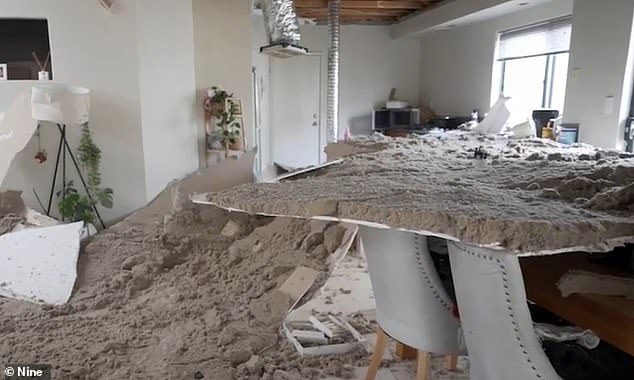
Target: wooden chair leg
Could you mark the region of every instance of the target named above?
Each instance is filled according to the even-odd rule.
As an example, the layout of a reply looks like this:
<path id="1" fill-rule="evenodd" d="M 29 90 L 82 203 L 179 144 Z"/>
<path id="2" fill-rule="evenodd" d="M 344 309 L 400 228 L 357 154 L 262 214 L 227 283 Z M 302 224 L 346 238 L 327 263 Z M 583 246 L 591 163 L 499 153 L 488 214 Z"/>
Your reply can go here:
<path id="1" fill-rule="evenodd" d="M 377 340 L 366 375 L 365 380 L 374 380 L 378 372 L 387 344 L 388 337 L 383 330 L 379 327 L 377 330 Z"/>
<path id="2" fill-rule="evenodd" d="M 446 361 L 447 369 L 450 371 L 454 371 L 457 369 L 458 357 L 457 355 L 447 355 L 446 357 Z"/>
<path id="3" fill-rule="evenodd" d="M 416 380 L 429 380 L 430 362 L 430 358 L 429 353 L 422 351 L 418 351 L 417 364 L 417 369 Z"/>

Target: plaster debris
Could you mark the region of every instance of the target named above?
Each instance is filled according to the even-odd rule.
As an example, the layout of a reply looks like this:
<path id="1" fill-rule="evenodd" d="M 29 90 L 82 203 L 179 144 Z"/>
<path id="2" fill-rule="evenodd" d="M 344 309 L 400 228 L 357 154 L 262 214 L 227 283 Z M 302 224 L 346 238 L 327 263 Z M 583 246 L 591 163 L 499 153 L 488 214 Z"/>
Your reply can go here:
<path id="1" fill-rule="evenodd" d="M 451 133 L 404 139 L 377 137 L 355 140 L 349 143 L 352 153 L 360 146 L 365 152 L 372 146 L 376 151 L 347 156 L 342 163 L 314 171 L 311 177 L 270 184 L 247 184 L 208 195 L 207 199 L 218 206 L 254 213 L 303 217 L 329 216 L 336 220 L 364 222 L 446 237 L 469 243 L 497 246 L 519 253 L 548 253 L 578 250 L 606 251 L 626 241 L 634 241 L 634 155 L 597 149 L 585 144 L 562 145 L 553 141 L 533 138 L 520 140 L 457 131 Z M 472 165 L 474 153 L 479 147 L 488 151 L 490 164 L 476 169 Z"/>
<path id="2" fill-rule="evenodd" d="M 308 237 L 313 231 L 310 221 L 295 219 L 262 217 L 226 212 L 214 207 L 186 204 L 166 222 L 140 223 L 126 220 L 95 237 L 80 256 L 75 290 L 69 302 L 61 306 L 46 306 L 0 298 L 0 356 L 7 362 L 45 362 L 53 364 L 54 377 L 72 380 L 98 377 L 102 379 L 187 379 L 196 378 L 220 380 L 247 379 L 316 379 L 328 376 L 351 375 L 353 366 L 367 362 L 367 355 L 361 352 L 315 359 L 303 359 L 279 332 L 292 302 L 291 297 L 279 291 L 280 287 L 298 267 L 306 267 L 319 274 L 308 291 L 310 295 L 320 289 L 332 268 L 329 260 L 293 246 L 294 239 Z M 221 232 L 229 222 L 239 227 L 234 236 L 225 236 Z"/>
<path id="3" fill-rule="evenodd" d="M 594 273 L 585 271 L 573 270 L 562 276 L 557 285 L 563 297 L 567 297 L 576 293 L 582 293 L 599 295 L 616 296 L 624 297 L 634 301 L 634 279 Z"/>

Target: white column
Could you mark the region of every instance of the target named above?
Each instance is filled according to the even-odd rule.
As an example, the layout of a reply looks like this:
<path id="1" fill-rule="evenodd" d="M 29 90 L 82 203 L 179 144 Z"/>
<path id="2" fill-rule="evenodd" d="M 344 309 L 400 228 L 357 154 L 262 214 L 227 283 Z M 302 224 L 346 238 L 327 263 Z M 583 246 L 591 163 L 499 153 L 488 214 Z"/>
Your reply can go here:
<path id="1" fill-rule="evenodd" d="M 634 85 L 633 71 L 632 26 L 634 11 L 634 0 L 613 0 L 607 1 L 585 0 L 574 0 L 573 27 L 568 81 L 564 114 L 565 122 L 580 123 L 580 141 L 604 148 L 623 148 L 623 138 L 625 122 L 629 112 L 632 89 Z"/>

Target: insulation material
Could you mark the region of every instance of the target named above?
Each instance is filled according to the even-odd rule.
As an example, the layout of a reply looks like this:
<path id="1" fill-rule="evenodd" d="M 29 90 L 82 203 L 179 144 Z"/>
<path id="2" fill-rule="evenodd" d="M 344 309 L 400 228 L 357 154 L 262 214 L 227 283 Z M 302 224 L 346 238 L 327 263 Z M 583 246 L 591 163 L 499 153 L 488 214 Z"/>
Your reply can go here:
<path id="1" fill-rule="evenodd" d="M 562 276 L 557 285 L 563 297 L 567 297 L 573 294 L 578 293 L 612 296 L 619 296 L 624 297 L 630 300 L 634 300 L 634 278 L 629 278 L 606 275 L 577 270 L 572 270 Z"/>
<path id="2" fill-rule="evenodd" d="M 25 148 L 35 131 L 37 127 L 37 121 L 32 118 L 31 111 L 30 96 L 25 93 L 16 97 L 2 118 L 0 118 L 0 186 L 5 178 L 12 162 L 16 155 Z"/>
<path id="3" fill-rule="evenodd" d="M 0 296 L 34 302 L 59 305 L 67 302 L 71 295 L 77 274 L 76 269 L 80 245 L 80 235 L 83 223 L 77 223 L 32 229 L 28 229 L 0 236 Z"/>

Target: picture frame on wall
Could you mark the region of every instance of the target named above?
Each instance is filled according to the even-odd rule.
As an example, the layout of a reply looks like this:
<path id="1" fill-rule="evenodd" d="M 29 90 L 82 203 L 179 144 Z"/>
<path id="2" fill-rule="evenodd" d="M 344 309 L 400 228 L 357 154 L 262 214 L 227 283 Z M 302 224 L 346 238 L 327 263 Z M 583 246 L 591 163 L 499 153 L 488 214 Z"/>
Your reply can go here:
<path id="1" fill-rule="evenodd" d="M 234 107 L 235 112 L 234 115 L 237 116 L 242 116 L 243 114 L 242 100 L 238 98 L 228 98 L 226 101 L 226 109 L 230 111 L 232 104 Z"/>
<path id="2" fill-rule="evenodd" d="M 8 80 L 8 73 L 7 64 L 5 63 L 0 63 L 0 81 L 3 80 Z"/>
<path id="3" fill-rule="evenodd" d="M 244 131 L 244 117 L 240 116 L 235 118 L 234 127 L 239 128 L 241 135 L 242 138 Z"/>
<path id="4" fill-rule="evenodd" d="M 246 145 L 245 126 L 245 122 L 244 117 L 241 116 L 237 117 L 234 123 L 234 128 L 239 128 L 240 134 L 240 139 L 242 140 L 241 149 L 246 151 Z"/>

